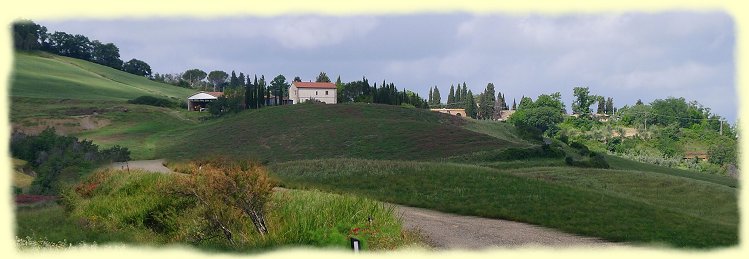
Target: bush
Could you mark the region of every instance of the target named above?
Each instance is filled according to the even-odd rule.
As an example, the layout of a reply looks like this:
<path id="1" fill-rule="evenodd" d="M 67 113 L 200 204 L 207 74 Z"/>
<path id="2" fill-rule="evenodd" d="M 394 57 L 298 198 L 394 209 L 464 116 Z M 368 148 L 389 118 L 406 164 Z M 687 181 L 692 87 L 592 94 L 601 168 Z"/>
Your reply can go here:
<path id="1" fill-rule="evenodd" d="M 601 168 L 606 169 L 610 168 L 610 166 L 603 155 L 595 152 L 590 152 L 589 160 L 579 160 L 581 161 L 576 160 L 570 156 L 565 157 L 565 163 L 568 165 L 577 167 L 596 168 Z"/>
<path id="2" fill-rule="evenodd" d="M 588 147 L 581 143 L 573 141 L 568 145 L 571 147 L 578 150 L 579 154 L 583 156 L 587 156 L 591 154 L 591 153 Z"/>
<path id="3" fill-rule="evenodd" d="M 57 135 L 53 128 L 48 128 L 35 137 L 15 132 L 11 138 L 11 152 L 14 157 L 27 161 L 37 175 L 28 191 L 33 194 L 47 194 L 52 195 L 58 193 L 61 182 L 74 182 L 81 174 L 86 173 L 102 163 L 108 162 L 111 154 L 118 154 L 120 158 L 129 158 L 129 152 L 127 148 L 116 146 L 111 149 L 99 151 L 98 146 L 87 140 L 79 140 L 75 137 Z"/>
<path id="4" fill-rule="evenodd" d="M 235 245 L 235 238 L 244 236 L 241 229 L 232 229 L 232 221 L 241 215 L 249 218 L 260 236 L 264 236 L 269 232 L 265 219 L 266 206 L 274 186 L 267 173 L 263 167 L 256 162 L 242 161 L 238 162 L 220 158 L 218 159 L 198 161 L 191 166 L 191 171 L 188 177 L 180 178 L 180 185 L 189 195 L 197 200 L 204 219 L 209 223 L 204 230 L 208 233 L 222 234 L 230 244 Z"/>
<path id="5" fill-rule="evenodd" d="M 178 106 L 178 104 L 168 99 L 155 97 L 151 96 L 141 96 L 134 99 L 126 101 L 131 104 L 137 104 L 155 106 L 160 107 L 173 108 Z"/>

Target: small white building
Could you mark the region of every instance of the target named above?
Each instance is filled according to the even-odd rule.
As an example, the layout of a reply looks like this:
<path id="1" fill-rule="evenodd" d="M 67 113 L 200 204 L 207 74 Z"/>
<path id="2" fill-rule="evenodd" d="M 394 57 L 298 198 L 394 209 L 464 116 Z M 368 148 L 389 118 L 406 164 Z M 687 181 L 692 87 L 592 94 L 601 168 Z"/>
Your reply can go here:
<path id="1" fill-rule="evenodd" d="M 337 104 L 337 89 L 335 84 L 327 82 L 292 82 L 291 86 L 289 89 L 289 98 L 293 104 L 301 103 L 311 99 L 320 101 L 329 104 Z"/>
<path id="2" fill-rule="evenodd" d="M 187 98 L 187 105 L 189 111 L 200 111 L 206 108 L 208 103 L 214 101 L 219 97 L 223 96 L 223 92 L 205 92 L 201 91 Z"/>

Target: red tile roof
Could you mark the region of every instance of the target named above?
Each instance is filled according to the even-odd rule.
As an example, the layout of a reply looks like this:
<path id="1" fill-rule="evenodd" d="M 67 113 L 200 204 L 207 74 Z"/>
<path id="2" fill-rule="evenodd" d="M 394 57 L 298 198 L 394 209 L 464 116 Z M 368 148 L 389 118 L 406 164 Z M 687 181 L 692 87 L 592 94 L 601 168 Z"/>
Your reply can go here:
<path id="1" fill-rule="evenodd" d="M 293 82 L 292 84 L 297 87 L 300 88 L 309 88 L 328 89 L 336 89 L 336 85 L 332 83 L 328 82 Z"/>

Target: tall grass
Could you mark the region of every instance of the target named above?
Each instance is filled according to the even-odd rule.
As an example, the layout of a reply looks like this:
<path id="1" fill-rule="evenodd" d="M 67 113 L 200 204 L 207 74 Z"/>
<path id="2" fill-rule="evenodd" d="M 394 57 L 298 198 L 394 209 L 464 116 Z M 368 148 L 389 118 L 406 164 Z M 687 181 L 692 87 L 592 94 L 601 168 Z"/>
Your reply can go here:
<path id="1" fill-rule="evenodd" d="M 454 213 L 520 221 L 554 228 L 573 233 L 632 243 L 663 243 L 677 247 L 720 247 L 736 245 L 738 241 L 738 215 L 735 189 L 686 178 L 641 172 L 575 168 L 529 168 L 507 171 L 477 166 L 443 163 L 337 159 L 296 161 L 276 164 L 271 167 L 272 172 L 284 185 L 294 188 L 313 188 L 342 193 L 353 193 L 384 201 Z"/>
<path id="2" fill-rule="evenodd" d="M 80 227 L 84 233 L 129 233 L 131 238 L 120 239 L 121 242 L 153 245 L 176 244 L 186 244 L 206 249 L 228 251 L 256 251 L 281 247 L 306 246 L 346 249 L 351 236 L 363 241 L 364 249 L 392 249 L 420 242 L 413 236 L 402 230 L 401 222 L 391 207 L 370 199 L 346 195 L 328 194 L 315 191 L 288 190 L 274 192 L 267 207 L 266 218 L 269 230 L 268 235 L 262 236 L 255 231 L 252 222 L 247 218 L 236 215 L 228 226 L 235 230 L 235 243 L 230 243 L 221 236 L 211 236 L 206 230 L 207 225 L 201 217 L 202 213 L 194 198 L 177 191 L 168 191 L 178 177 L 187 177 L 179 174 L 156 174 L 133 170 L 129 173 L 117 170 L 106 170 L 95 173 L 79 185 L 77 190 L 69 190 L 65 195 L 64 203 L 74 224 Z M 101 241 L 94 238 L 79 241 L 96 242 Z M 18 237 L 27 233 L 19 232 Z"/>

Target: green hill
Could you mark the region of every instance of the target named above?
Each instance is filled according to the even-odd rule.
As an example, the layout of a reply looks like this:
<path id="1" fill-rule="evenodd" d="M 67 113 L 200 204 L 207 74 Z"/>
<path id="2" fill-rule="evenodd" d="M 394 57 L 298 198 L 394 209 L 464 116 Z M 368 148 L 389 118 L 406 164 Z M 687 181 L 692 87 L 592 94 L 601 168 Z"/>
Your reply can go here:
<path id="1" fill-rule="evenodd" d="M 200 125 L 188 131 L 173 131 L 159 135 L 161 141 L 157 153 L 169 158 L 184 159 L 215 155 L 224 155 L 268 161 L 284 161 L 317 158 L 335 158 L 346 157 L 378 159 L 423 160 L 444 158 L 484 150 L 504 149 L 510 147 L 528 146 L 528 143 L 510 134 L 504 140 L 463 128 L 470 122 L 461 118 L 424 110 L 386 105 L 357 103 L 332 105 L 298 105 L 271 107 L 249 111 L 223 119 Z"/>
<path id="2" fill-rule="evenodd" d="M 90 100 L 127 100 L 146 95 L 176 98 L 182 100 L 194 92 L 193 90 L 156 82 L 143 77 L 134 75 L 108 67 L 85 61 L 41 52 L 28 53 L 24 52 L 15 52 L 14 67 L 11 77 L 11 84 L 10 97 L 50 98 L 59 99 Z"/>

